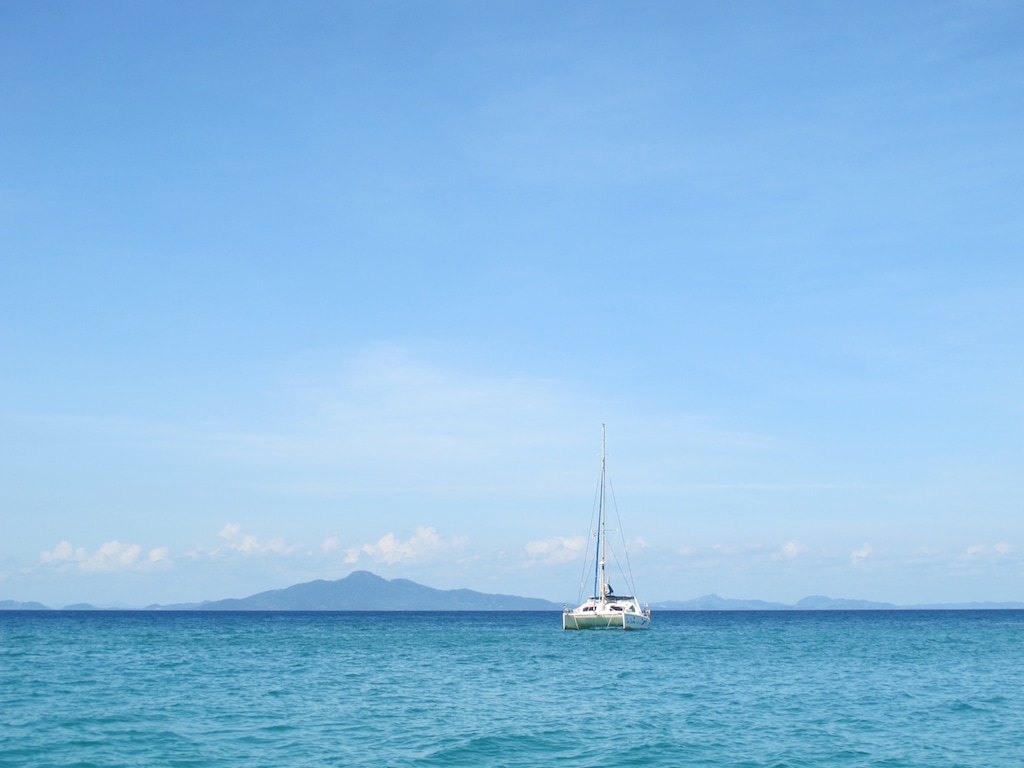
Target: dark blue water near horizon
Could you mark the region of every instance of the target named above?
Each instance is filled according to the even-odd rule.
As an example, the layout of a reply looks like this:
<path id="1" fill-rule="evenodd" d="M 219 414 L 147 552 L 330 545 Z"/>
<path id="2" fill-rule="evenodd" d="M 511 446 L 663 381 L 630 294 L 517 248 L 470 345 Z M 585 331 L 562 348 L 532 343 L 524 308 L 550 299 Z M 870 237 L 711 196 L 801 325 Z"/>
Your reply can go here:
<path id="1" fill-rule="evenodd" d="M 561 761 L 576 766 L 858 766 L 1024 766 L 1024 611 L 659 612 L 649 632 L 562 632 L 558 613 L 330 613 L 0 612 L 0 766 L 539 766 Z"/>

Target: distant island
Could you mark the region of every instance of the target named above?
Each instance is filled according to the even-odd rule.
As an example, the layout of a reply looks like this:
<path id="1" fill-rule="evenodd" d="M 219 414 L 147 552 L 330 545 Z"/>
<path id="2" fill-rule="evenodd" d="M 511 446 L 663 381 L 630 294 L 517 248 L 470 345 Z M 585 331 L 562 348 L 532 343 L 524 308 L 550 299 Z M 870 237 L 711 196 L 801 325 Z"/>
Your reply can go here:
<path id="1" fill-rule="evenodd" d="M 482 593 L 466 589 L 439 590 L 404 579 L 388 580 L 367 571 L 355 571 L 345 578 L 333 581 L 316 580 L 282 589 L 266 591 L 243 598 L 180 604 L 147 606 L 147 610 L 255 611 L 528 611 L 561 609 L 561 605 L 543 599 Z"/>
<path id="2" fill-rule="evenodd" d="M 317 580 L 281 589 L 262 592 L 246 597 L 164 605 L 152 604 L 142 609 L 154 611 L 535 611 L 560 610 L 562 606 L 543 599 L 497 594 L 488 594 L 466 589 L 442 590 L 428 587 L 406 579 L 388 580 L 367 571 L 356 571 L 344 578 L 332 581 Z M 53 610 L 37 602 L 6 601 L 0 601 L 0 610 Z M 101 610 L 95 606 L 87 603 L 77 603 L 60 609 L 71 611 Z"/>
<path id="3" fill-rule="evenodd" d="M 538 598 L 482 593 L 467 589 L 443 590 L 428 587 L 406 579 L 385 579 L 367 571 L 356 571 L 344 578 L 332 581 L 318 580 L 258 593 L 247 597 L 165 605 L 153 604 L 143 609 L 154 611 L 550 611 L 561 610 L 562 604 Z M 898 605 L 890 603 L 814 596 L 807 597 L 793 604 L 753 600 L 727 599 L 712 594 L 685 601 L 663 601 L 650 604 L 652 609 L 658 611 L 814 611 L 849 610 L 1024 610 L 1024 602 L 980 602 L 916 605 Z M 1 600 L 0 610 L 55 610 L 41 603 Z M 59 610 L 86 611 L 101 609 L 88 603 L 75 603 Z"/>
<path id="4" fill-rule="evenodd" d="M 37 602 L 22 602 L 11 600 L 0 600 L 0 610 L 52 610 L 47 606 Z"/>
<path id="5" fill-rule="evenodd" d="M 652 609 L 667 611 L 798 611 L 905 610 L 1024 610 L 1024 602 L 977 602 L 899 605 L 892 603 L 828 597 L 819 595 L 806 597 L 794 604 L 754 600 L 730 599 L 711 594 L 686 601 L 664 601 L 651 604 Z"/>

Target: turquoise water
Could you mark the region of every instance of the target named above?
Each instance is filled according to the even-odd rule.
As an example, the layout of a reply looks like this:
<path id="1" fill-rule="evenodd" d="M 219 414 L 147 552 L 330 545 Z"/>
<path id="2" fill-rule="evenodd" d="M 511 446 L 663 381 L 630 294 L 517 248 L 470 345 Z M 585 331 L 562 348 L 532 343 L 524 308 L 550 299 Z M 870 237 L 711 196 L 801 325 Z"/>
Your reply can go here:
<path id="1" fill-rule="evenodd" d="M 561 760 L 571 765 L 734 766 L 1024 766 L 1024 612 L 999 612 L 659 613 L 650 632 L 562 632 L 559 614 L 436 614 L 70 613 L 0 612 L 0 766 L 544 766 Z"/>

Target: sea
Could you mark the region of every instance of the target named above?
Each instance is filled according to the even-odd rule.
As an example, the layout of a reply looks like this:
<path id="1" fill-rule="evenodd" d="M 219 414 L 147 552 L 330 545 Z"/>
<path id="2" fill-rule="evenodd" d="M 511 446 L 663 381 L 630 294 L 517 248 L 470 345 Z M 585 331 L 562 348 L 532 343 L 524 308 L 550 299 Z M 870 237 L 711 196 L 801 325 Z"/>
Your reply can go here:
<path id="1" fill-rule="evenodd" d="M 0 612 L 0 766 L 394 766 L 695 766 L 710 767 L 869 766 L 938 768 L 944 766 L 1024 766 L 1024 611 L 655 612 L 651 630 L 564 632 L 557 613 Z"/>

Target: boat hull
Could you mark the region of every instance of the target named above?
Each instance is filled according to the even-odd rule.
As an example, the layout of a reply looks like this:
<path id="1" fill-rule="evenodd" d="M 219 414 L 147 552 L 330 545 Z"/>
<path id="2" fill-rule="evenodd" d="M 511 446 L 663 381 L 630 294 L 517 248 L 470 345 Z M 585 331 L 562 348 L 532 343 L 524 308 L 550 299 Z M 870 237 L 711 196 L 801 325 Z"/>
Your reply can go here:
<path id="1" fill-rule="evenodd" d="M 597 613 L 593 612 L 582 613 L 577 611 L 565 611 L 563 615 L 563 630 L 613 629 L 628 630 L 648 629 L 651 622 L 649 616 L 643 614 L 620 612 Z"/>

